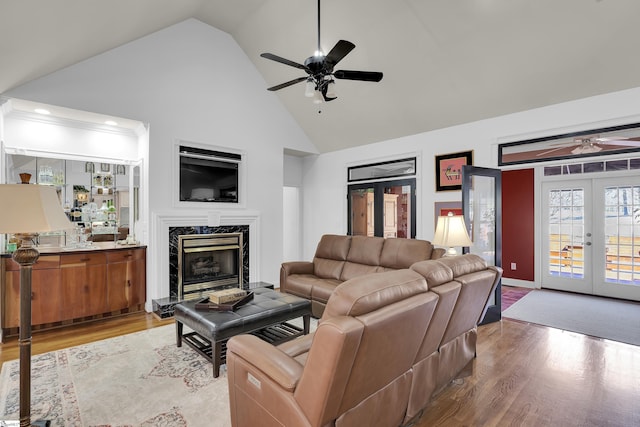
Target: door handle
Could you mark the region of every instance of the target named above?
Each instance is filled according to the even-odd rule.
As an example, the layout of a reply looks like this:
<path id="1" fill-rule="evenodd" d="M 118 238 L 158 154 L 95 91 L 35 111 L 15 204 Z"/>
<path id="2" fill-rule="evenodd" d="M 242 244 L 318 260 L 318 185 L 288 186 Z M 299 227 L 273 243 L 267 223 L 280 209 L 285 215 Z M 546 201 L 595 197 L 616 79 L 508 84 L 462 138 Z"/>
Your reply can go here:
<path id="1" fill-rule="evenodd" d="M 593 244 L 590 242 L 586 242 L 585 244 L 586 246 L 590 246 Z"/>

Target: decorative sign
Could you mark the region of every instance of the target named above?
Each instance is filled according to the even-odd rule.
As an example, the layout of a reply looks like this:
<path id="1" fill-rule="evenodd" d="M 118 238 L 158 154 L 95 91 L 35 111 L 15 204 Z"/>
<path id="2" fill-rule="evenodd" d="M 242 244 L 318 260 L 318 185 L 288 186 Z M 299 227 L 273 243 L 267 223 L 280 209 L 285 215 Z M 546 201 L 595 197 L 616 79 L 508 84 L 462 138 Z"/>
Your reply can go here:
<path id="1" fill-rule="evenodd" d="M 462 152 L 435 156 L 436 184 L 436 191 L 444 191 L 461 190 L 462 186 L 462 165 L 473 165 L 473 151 L 466 152 Z"/>

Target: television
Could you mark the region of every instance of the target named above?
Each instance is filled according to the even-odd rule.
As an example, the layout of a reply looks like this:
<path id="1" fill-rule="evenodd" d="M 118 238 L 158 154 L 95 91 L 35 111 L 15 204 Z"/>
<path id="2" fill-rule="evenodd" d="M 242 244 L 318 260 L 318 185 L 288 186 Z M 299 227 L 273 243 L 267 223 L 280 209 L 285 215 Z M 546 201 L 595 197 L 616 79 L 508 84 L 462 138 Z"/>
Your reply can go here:
<path id="1" fill-rule="evenodd" d="M 181 202 L 238 203 L 239 173 L 239 165 L 242 159 L 241 154 L 219 151 L 179 145 L 179 190 Z"/>

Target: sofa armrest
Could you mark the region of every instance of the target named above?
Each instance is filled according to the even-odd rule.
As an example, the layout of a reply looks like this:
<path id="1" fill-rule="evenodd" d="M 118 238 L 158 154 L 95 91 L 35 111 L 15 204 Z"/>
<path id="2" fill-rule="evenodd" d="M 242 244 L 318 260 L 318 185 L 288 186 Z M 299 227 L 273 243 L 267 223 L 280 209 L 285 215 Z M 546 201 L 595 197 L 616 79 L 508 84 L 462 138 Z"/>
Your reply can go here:
<path id="1" fill-rule="evenodd" d="M 294 274 L 314 274 L 314 265 L 312 262 L 304 261 L 295 261 L 293 262 L 285 262 L 281 264 L 280 275 L 280 292 L 287 292 L 287 276 Z"/>
<path id="2" fill-rule="evenodd" d="M 444 256 L 446 252 L 446 249 L 442 248 L 433 248 L 431 256 L 432 261 L 433 260 L 438 259 Z"/>
<path id="3" fill-rule="evenodd" d="M 284 389 L 291 392 L 294 391 L 303 372 L 303 366 L 297 361 L 274 346 L 252 335 L 246 335 L 233 336 L 228 342 L 227 347 L 227 351 L 245 360 L 278 384 Z"/>
<path id="4" fill-rule="evenodd" d="M 287 275 L 296 274 L 314 274 L 314 266 L 313 262 L 303 261 L 295 261 L 293 262 L 286 262 L 282 263 L 281 268 Z"/>

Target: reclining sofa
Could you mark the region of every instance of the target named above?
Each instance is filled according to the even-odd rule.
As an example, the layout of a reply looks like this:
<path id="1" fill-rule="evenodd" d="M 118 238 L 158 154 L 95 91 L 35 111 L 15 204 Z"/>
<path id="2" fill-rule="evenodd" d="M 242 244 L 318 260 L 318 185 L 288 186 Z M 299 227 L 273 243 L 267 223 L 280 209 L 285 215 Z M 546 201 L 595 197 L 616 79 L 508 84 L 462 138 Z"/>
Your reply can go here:
<path id="1" fill-rule="evenodd" d="M 318 245 L 312 262 L 299 261 L 282 263 L 280 274 L 280 291 L 288 293 L 311 300 L 313 317 L 320 318 L 330 296 L 338 285 L 347 280 L 367 274 L 407 268 L 418 261 L 441 258 L 446 250 L 439 248 L 434 248 L 429 241 L 412 239 L 335 235 L 323 235 Z"/>
<path id="2" fill-rule="evenodd" d="M 476 355 L 477 324 L 484 315 L 489 298 L 502 274 L 501 268 L 489 267 L 478 255 L 467 255 L 418 262 L 407 269 L 358 276 L 337 286 L 331 295 L 315 332 L 277 346 L 267 343 L 252 335 L 239 335 L 230 339 L 227 348 L 227 365 L 231 420 L 234 427 L 257 426 L 324 427 L 396 426 L 409 425 L 419 419 L 432 396 L 456 378 L 469 375 Z"/>

